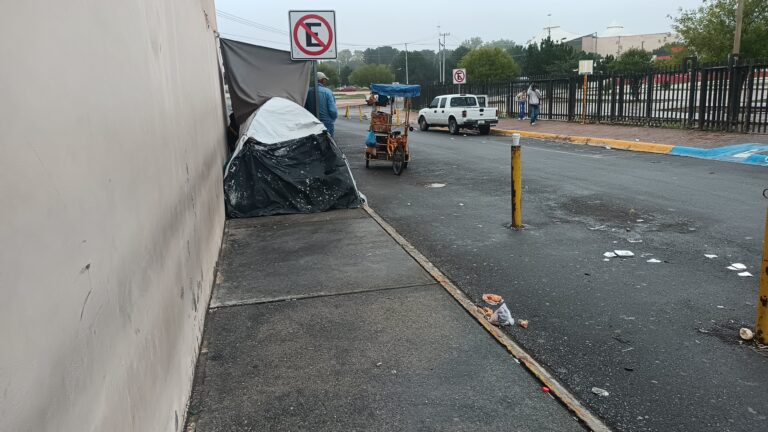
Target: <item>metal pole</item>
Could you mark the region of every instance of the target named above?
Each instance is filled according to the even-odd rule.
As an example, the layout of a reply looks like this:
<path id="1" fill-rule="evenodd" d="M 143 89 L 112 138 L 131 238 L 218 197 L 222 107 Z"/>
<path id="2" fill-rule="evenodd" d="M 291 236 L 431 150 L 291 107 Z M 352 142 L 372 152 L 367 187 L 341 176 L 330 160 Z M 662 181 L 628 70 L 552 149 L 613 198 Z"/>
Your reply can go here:
<path id="1" fill-rule="evenodd" d="M 582 120 L 581 124 L 585 124 L 586 122 L 587 97 L 587 93 L 588 75 L 584 73 L 583 86 L 583 91 L 582 112 Z"/>
<path id="2" fill-rule="evenodd" d="M 516 229 L 523 229 L 522 218 L 522 168 L 521 157 L 520 134 L 513 134 L 513 141 L 511 147 L 511 179 L 512 183 L 511 192 L 512 222 L 512 227 Z"/>
<path id="3" fill-rule="evenodd" d="M 732 54 L 737 55 L 740 53 L 740 49 L 742 28 L 743 15 L 744 5 L 744 0 L 738 0 L 736 15 L 736 25 L 735 30 L 733 47 Z"/>
<path id="4" fill-rule="evenodd" d="M 405 70 L 406 84 L 409 84 L 409 80 L 408 61 L 408 53 L 407 42 L 405 45 Z"/>
<path id="5" fill-rule="evenodd" d="M 314 100 L 315 112 L 314 114 L 316 118 L 319 118 L 319 106 L 318 91 L 317 68 L 317 60 L 311 62 L 313 66 L 312 71 L 314 86 L 313 94 Z"/>
<path id="6" fill-rule="evenodd" d="M 768 210 L 766 216 L 763 258 L 761 267 L 760 284 L 757 307 L 757 319 L 755 327 L 755 336 L 758 342 L 762 344 L 768 344 Z"/>

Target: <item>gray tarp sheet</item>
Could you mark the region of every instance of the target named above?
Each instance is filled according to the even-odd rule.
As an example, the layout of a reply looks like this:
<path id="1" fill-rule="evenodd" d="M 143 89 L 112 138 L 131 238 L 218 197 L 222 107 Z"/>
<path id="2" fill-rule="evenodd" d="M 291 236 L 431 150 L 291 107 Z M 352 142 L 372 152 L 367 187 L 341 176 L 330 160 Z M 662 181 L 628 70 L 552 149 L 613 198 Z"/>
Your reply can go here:
<path id="1" fill-rule="evenodd" d="M 244 124 L 250 115 L 268 100 L 273 97 L 282 97 L 303 106 L 307 95 L 311 70 L 311 61 L 295 61 L 290 59 L 290 52 L 273 49 L 222 38 L 220 42 L 225 71 L 225 75 L 231 98 L 233 111 L 238 124 Z"/>

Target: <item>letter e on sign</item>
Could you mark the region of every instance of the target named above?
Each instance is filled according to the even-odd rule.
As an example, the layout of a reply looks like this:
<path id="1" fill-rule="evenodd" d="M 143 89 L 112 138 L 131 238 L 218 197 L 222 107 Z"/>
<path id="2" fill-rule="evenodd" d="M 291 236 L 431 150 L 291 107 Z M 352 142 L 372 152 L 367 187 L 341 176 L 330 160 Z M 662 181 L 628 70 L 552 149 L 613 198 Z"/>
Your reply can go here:
<path id="1" fill-rule="evenodd" d="M 336 41 L 337 37 L 335 25 L 335 11 L 289 11 L 289 21 L 291 53 L 291 59 L 297 60 L 337 59 Z"/>

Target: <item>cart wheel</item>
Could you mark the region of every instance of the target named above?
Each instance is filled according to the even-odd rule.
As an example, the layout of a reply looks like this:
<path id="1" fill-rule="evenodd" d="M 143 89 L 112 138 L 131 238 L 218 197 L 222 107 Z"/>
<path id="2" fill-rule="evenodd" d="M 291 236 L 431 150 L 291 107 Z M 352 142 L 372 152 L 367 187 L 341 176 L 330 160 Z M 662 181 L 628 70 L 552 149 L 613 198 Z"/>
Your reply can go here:
<path id="1" fill-rule="evenodd" d="M 404 148 L 402 144 L 398 144 L 394 151 L 392 156 L 393 164 L 393 170 L 395 175 L 401 175 L 404 169 L 407 162 L 405 162 L 405 152 Z"/>

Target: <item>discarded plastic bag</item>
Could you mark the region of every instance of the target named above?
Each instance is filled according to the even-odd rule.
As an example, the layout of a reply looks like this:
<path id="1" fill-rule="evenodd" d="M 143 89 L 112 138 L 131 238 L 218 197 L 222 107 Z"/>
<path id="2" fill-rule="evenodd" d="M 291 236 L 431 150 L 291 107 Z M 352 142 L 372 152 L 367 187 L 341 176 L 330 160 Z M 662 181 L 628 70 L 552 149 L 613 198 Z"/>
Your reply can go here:
<path id="1" fill-rule="evenodd" d="M 500 307 L 494 311 L 489 319 L 490 323 L 498 326 L 513 325 L 515 321 L 511 316 L 511 313 L 505 303 L 502 303 Z"/>

